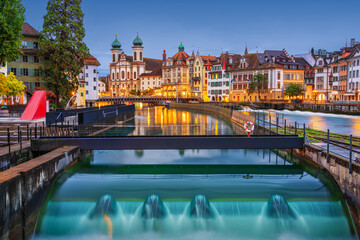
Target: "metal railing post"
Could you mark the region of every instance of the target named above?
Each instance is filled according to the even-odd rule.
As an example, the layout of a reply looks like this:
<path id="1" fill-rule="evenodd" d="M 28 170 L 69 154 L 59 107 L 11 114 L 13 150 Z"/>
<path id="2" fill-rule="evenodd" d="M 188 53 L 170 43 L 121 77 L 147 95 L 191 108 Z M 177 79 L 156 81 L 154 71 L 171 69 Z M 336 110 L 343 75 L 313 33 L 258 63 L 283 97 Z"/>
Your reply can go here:
<path id="1" fill-rule="evenodd" d="M 279 119 L 280 118 L 276 117 L 276 135 L 278 135 L 278 129 Z"/>
<path id="2" fill-rule="evenodd" d="M 328 128 L 327 133 L 327 156 L 326 160 L 327 158 L 327 163 L 329 163 L 329 141 L 330 133 Z"/>
<path id="3" fill-rule="evenodd" d="M 7 128 L 8 143 L 9 151 L 10 154 L 11 152 L 11 143 L 10 134 L 10 130 L 11 129 Z"/>
<path id="4" fill-rule="evenodd" d="M 305 124 L 304 122 L 303 129 L 303 133 L 304 143 L 304 147 L 303 148 L 305 149 L 303 149 L 305 153 L 306 139 L 306 131 Z"/>
<path id="5" fill-rule="evenodd" d="M 37 123 L 35 123 L 35 138 L 37 138 Z"/>
<path id="6" fill-rule="evenodd" d="M 352 135 L 350 135 L 350 149 L 349 164 L 349 173 L 352 174 Z"/>
<path id="7" fill-rule="evenodd" d="M 295 135 L 297 135 L 297 122 L 295 120 Z"/>
<path id="8" fill-rule="evenodd" d="M 18 143 L 20 143 L 20 126 L 18 126 L 18 135 L 17 133 L 18 137 Z"/>
<path id="9" fill-rule="evenodd" d="M 285 118 L 284 125 L 284 134 L 286 137 L 286 120 Z"/>
<path id="10" fill-rule="evenodd" d="M 271 119 L 271 115 L 269 115 L 269 135 L 271 135 L 271 124 L 272 126 Z"/>
<path id="11" fill-rule="evenodd" d="M 20 129 L 20 150 L 22 150 L 22 133 Z"/>
<path id="12" fill-rule="evenodd" d="M 29 140 L 29 124 L 27 124 L 27 140 Z"/>

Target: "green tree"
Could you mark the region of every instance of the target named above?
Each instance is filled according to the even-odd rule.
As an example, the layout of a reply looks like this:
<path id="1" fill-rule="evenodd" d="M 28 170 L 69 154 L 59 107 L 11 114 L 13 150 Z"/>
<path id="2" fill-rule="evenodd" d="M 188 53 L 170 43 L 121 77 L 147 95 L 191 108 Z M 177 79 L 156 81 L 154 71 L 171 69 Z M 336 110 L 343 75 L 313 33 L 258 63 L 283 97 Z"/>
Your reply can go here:
<path id="1" fill-rule="evenodd" d="M 145 90 L 142 92 L 142 95 L 147 96 L 155 95 L 155 90 L 150 88 Z"/>
<path id="2" fill-rule="evenodd" d="M 133 89 L 128 93 L 131 95 L 137 96 L 135 95 L 137 95 L 137 91 L 134 89 Z"/>
<path id="3" fill-rule="evenodd" d="M 19 47 L 21 43 L 22 32 L 24 20 L 24 15 L 25 9 L 21 3 L 21 0 L 1 0 L 0 3 L 0 63 L 5 62 L 12 61 L 18 58 L 20 53 Z"/>
<path id="4" fill-rule="evenodd" d="M 290 83 L 286 89 L 284 94 L 287 96 L 291 97 L 295 97 L 303 94 L 304 91 L 301 85 L 292 83 Z"/>
<path id="5" fill-rule="evenodd" d="M 71 92 L 76 91 L 79 83 L 77 78 L 81 69 L 84 65 L 84 60 L 90 55 L 87 47 L 83 40 L 85 33 L 83 25 L 83 13 L 81 9 L 81 4 L 82 0 L 49 0 L 47 6 L 47 13 L 44 17 L 43 29 L 40 35 L 40 55 L 44 60 L 42 70 L 42 77 L 48 90 L 51 90 L 56 96 L 56 103 L 59 107 L 60 97 L 64 100 L 68 100 L 71 96 Z"/>
<path id="6" fill-rule="evenodd" d="M 257 92 L 259 97 L 259 100 L 261 100 L 261 98 L 260 94 L 267 91 L 268 89 L 268 80 L 266 76 L 262 74 L 255 74 L 251 80 L 250 81 L 248 90 L 247 90 L 249 94 L 250 95 L 255 92 Z"/>

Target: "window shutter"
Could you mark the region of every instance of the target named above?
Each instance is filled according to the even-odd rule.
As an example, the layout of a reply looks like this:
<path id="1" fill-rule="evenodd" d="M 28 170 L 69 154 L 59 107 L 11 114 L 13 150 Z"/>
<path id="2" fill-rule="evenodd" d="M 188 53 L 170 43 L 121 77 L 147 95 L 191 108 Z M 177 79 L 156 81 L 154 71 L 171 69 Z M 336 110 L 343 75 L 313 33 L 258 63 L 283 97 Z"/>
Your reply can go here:
<path id="1" fill-rule="evenodd" d="M 34 45 L 33 47 L 33 42 L 31 41 L 27 41 L 27 49 L 33 49 Z"/>

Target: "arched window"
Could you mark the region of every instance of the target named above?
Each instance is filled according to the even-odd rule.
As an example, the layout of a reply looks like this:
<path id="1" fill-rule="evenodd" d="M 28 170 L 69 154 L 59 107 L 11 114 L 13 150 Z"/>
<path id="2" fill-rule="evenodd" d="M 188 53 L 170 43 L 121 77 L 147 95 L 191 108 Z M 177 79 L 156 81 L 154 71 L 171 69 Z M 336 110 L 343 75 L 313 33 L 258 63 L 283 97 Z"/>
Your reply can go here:
<path id="1" fill-rule="evenodd" d="M 118 61 L 120 61 L 120 54 L 118 54 Z"/>
<path id="2" fill-rule="evenodd" d="M 140 59 L 142 62 L 142 52 L 140 52 Z"/>
<path id="3" fill-rule="evenodd" d="M 138 53 L 134 52 L 134 61 L 138 60 L 137 59 L 137 54 Z"/>
<path id="4" fill-rule="evenodd" d="M 117 72 L 117 79 L 119 79 L 119 72 Z"/>
<path id="5" fill-rule="evenodd" d="M 125 72 L 123 70 L 121 75 L 122 77 L 123 80 L 125 77 Z"/>
<path id="6" fill-rule="evenodd" d="M 115 54 L 113 54 L 113 62 L 115 62 Z"/>
<path id="7" fill-rule="evenodd" d="M 112 76 L 112 79 L 115 79 L 115 74 L 113 72 Z"/>
<path id="8" fill-rule="evenodd" d="M 134 86 L 134 89 L 136 89 L 136 83 Z"/>
<path id="9" fill-rule="evenodd" d="M 134 72 L 134 79 L 136 79 L 136 72 Z"/>
<path id="10" fill-rule="evenodd" d="M 127 79 L 130 79 L 130 72 L 128 72 L 127 75 Z"/>

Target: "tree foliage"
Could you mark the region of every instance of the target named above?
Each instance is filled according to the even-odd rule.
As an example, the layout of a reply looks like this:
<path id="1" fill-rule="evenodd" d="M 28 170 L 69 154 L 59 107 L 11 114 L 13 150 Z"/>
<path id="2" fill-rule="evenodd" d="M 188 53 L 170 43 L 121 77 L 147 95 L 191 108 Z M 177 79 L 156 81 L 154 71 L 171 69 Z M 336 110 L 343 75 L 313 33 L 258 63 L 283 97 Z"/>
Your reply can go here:
<path id="1" fill-rule="evenodd" d="M 147 96 L 155 95 L 155 90 L 150 88 L 145 90 L 142 92 L 142 95 Z"/>
<path id="2" fill-rule="evenodd" d="M 82 0 L 49 0 L 47 6 L 47 13 L 44 17 L 43 29 L 40 35 L 40 54 L 44 61 L 42 69 L 43 76 L 42 77 L 48 90 L 51 90 L 56 96 L 56 103 L 59 104 L 60 97 L 65 100 L 71 98 L 71 92 L 77 90 L 79 82 L 77 78 L 81 69 L 84 65 L 84 61 L 88 56 L 88 49 L 86 45 L 83 41 L 85 34 L 85 30 L 83 26 L 83 13 L 81 9 L 81 4 Z"/>
<path id="3" fill-rule="evenodd" d="M 5 76 L 5 75 L 0 73 L 0 95 L 4 96 L 8 98 L 12 96 L 20 96 L 25 88 L 25 85 L 20 81 L 16 79 L 13 73 L 8 74 L 10 75 Z"/>
<path id="4" fill-rule="evenodd" d="M 259 100 L 261 100 L 261 98 L 260 94 L 267 91 L 268 89 L 268 80 L 266 76 L 262 74 L 255 74 L 251 80 L 250 81 L 248 89 L 248 93 L 251 94 L 255 92 L 257 92 L 259 97 Z"/>
<path id="5" fill-rule="evenodd" d="M 132 89 L 129 93 L 130 95 L 134 95 L 134 96 L 138 95 L 138 91 L 137 91 L 134 89 Z"/>
<path id="6" fill-rule="evenodd" d="M 24 15 L 25 9 L 21 3 L 21 0 L 1 0 L 0 3 L 0 63 L 5 62 L 12 61 L 18 58 L 20 53 L 19 47 L 21 43 L 22 32 L 24 20 Z"/>
<path id="7" fill-rule="evenodd" d="M 301 85 L 292 83 L 290 83 L 288 87 L 287 87 L 285 91 L 285 95 L 289 96 L 291 99 L 291 97 L 295 97 L 303 94 L 304 91 Z"/>

